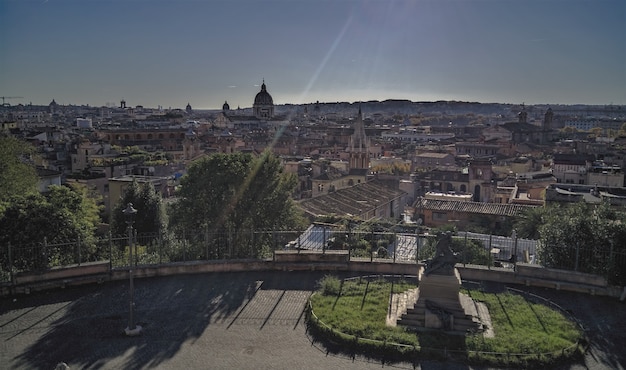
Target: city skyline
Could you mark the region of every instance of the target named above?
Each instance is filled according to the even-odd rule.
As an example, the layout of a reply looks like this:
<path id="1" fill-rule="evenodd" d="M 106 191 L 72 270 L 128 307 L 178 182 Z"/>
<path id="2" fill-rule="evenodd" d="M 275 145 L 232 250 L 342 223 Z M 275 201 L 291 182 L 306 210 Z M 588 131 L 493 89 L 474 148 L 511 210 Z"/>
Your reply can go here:
<path id="1" fill-rule="evenodd" d="M 0 95 L 24 97 L 6 101 L 11 104 L 47 104 L 54 99 L 59 104 L 102 106 L 125 100 L 129 106 L 184 108 L 189 103 L 195 109 L 218 109 L 227 100 L 231 108 L 249 108 L 264 79 L 275 104 L 295 104 L 400 99 L 415 101 L 449 100 L 522 104 L 626 104 L 626 3 L 618 0 L 588 1 L 457 1 L 243 0 L 127 1 L 119 0 L 85 1 L 63 0 L 22 1 L 0 0 Z"/>

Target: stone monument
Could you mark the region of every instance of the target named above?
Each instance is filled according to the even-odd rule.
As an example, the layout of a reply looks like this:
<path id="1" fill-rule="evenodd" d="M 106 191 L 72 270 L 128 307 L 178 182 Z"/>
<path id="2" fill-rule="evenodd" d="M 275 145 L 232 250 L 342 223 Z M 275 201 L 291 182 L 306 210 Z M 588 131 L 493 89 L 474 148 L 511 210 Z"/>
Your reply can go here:
<path id="1" fill-rule="evenodd" d="M 417 298 L 412 308 L 408 303 L 406 312 L 400 316 L 397 324 L 409 327 L 416 330 L 439 330 L 456 334 L 464 334 L 468 332 L 478 332 L 484 330 L 479 313 L 482 309 L 468 296 L 460 293 L 461 280 L 459 272 L 455 267 L 457 256 L 451 248 L 452 237 L 449 232 L 440 237 L 437 243 L 435 256 L 423 267 L 418 272 L 419 281 Z"/>

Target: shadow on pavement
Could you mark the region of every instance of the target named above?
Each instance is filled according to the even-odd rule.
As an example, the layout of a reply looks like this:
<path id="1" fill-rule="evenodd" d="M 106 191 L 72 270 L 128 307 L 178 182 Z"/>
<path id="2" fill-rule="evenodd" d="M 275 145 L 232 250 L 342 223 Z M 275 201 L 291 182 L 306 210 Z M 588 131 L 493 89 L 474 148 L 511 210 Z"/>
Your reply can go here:
<path id="1" fill-rule="evenodd" d="M 27 316 L 32 308 L 58 302 L 64 312 L 61 317 L 48 323 L 44 333 L 21 354 L 14 358 L 12 363 L 19 368 L 53 368 L 56 363 L 63 361 L 84 368 L 111 367 L 111 360 L 125 368 L 155 367 L 176 355 L 184 343 L 196 341 L 209 325 L 230 323 L 259 290 L 313 290 L 316 283 L 324 274 L 315 272 L 253 272 L 249 273 L 222 273 L 185 275 L 139 279 L 135 279 L 135 322 L 144 329 L 139 337 L 126 337 L 122 331 L 128 326 L 129 310 L 129 291 L 128 282 L 121 281 L 19 297 L 15 302 L 3 302 L 0 313 L 23 308 L 21 315 Z M 26 325 L 5 340 L 9 344 L 23 333 L 41 325 L 35 321 L 32 325 Z"/>
<path id="2" fill-rule="evenodd" d="M 7 297 L 0 300 L 0 338 L 3 342 L 0 359 L 8 368 L 49 369 L 61 361 L 73 364 L 71 368 L 137 368 L 165 366 L 167 362 L 178 354 L 183 346 L 193 345 L 209 326 L 215 325 L 227 330 L 237 321 L 264 331 L 269 320 L 283 319 L 282 310 L 291 296 L 313 291 L 325 272 L 296 271 L 292 272 L 257 272 L 196 274 L 135 279 L 135 321 L 144 328 L 142 335 L 135 337 L 126 337 L 122 332 L 128 324 L 129 291 L 128 280 L 37 293 L 26 296 Z M 579 319 L 586 330 L 591 344 L 583 362 L 565 367 L 580 369 L 620 369 L 626 364 L 626 304 L 616 299 L 544 289 L 517 287 L 550 299 Z M 468 369 L 464 364 L 424 362 L 419 365 L 423 369 L 455 368 Z M 299 313 L 284 320 L 290 331 L 302 318 Z M 261 296 L 254 303 L 248 304 L 255 296 Z M 184 353 L 206 350 L 199 348 Z M 345 278 L 349 274 L 334 274 Z M 333 352 L 326 349 L 327 356 Z"/>

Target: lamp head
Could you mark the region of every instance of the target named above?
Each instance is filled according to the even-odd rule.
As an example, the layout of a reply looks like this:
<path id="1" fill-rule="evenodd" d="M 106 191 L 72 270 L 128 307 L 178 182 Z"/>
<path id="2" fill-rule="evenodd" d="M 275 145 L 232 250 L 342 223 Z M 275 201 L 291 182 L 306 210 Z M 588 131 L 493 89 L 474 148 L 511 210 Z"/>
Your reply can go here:
<path id="1" fill-rule="evenodd" d="M 123 213 L 127 218 L 132 219 L 133 217 L 137 212 L 137 210 L 133 208 L 133 207 L 132 203 L 128 203 L 127 207 L 122 211 Z"/>

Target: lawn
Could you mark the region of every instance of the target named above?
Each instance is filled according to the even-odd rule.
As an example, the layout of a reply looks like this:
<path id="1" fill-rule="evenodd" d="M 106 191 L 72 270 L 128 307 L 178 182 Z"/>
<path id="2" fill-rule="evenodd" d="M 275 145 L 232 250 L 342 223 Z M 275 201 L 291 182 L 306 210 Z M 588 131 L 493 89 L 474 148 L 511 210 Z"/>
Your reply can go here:
<path id="1" fill-rule="evenodd" d="M 368 355 L 394 352 L 393 359 L 411 361 L 418 357 L 430 357 L 434 354 L 445 353 L 447 357 L 479 363 L 515 365 L 527 365 L 529 361 L 547 363 L 572 357 L 579 352 L 577 344 L 584 336 L 577 325 L 559 311 L 520 295 L 508 292 L 495 294 L 485 293 L 478 290 L 465 290 L 474 300 L 485 302 L 490 312 L 495 338 L 486 338 L 481 334 L 461 336 L 434 332 L 416 332 L 406 328 L 387 326 L 385 321 L 392 292 L 399 293 L 415 287 L 412 283 L 401 281 L 392 282 L 381 279 L 363 279 L 343 281 L 328 275 L 320 283 L 320 289 L 311 298 L 311 313 L 309 322 L 321 337 L 329 339 L 336 346 L 346 343 L 350 351 Z"/>

